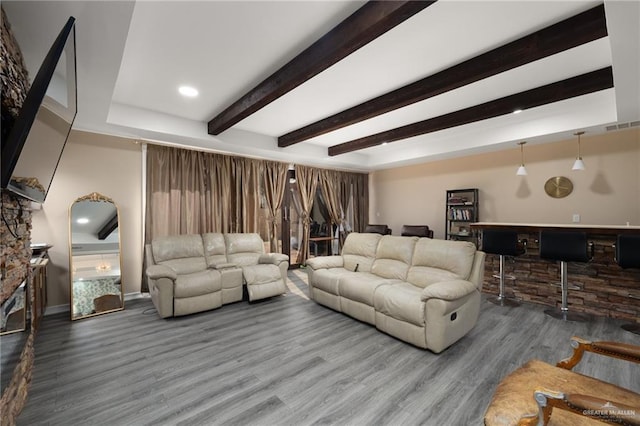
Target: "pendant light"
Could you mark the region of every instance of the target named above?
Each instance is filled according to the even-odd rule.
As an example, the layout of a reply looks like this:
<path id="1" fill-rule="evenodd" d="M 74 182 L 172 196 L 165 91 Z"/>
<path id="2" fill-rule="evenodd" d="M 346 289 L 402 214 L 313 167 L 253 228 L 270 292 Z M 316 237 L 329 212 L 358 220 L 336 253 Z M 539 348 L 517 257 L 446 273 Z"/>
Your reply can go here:
<path id="1" fill-rule="evenodd" d="M 521 164 L 517 170 L 517 171 L 516 175 L 521 176 L 526 176 L 527 172 L 524 165 L 523 146 L 528 142 L 524 141 L 523 141 L 518 143 L 519 146 L 520 144 L 521 158 Z"/>
<path id="2" fill-rule="evenodd" d="M 584 131 L 580 131 L 573 134 L 577 136 L 578 136 L 578 155 L 573 165 L 572 170 L 579 170 L 577 171 L 585 170 L 585 165 L 582 159 L 580 149 L 580 139 L 581 135 L 585 133 Z"/>

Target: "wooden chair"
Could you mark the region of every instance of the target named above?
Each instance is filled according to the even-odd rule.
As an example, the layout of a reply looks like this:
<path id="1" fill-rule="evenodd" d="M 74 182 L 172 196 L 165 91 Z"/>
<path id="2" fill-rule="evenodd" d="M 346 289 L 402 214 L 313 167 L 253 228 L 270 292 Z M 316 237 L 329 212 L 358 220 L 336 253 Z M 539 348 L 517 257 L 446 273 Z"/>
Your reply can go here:
<path id="1" fill-rule="evenodd" d="M 604 423 L 629 425 L 640 425 L 640 394 L 604 381 L 571 371 L 578 363 L 586 351 L 640 364 L 640 346 L 614 342 L 591 342 L 573 336 L 571 342 L 574 352 L 572 356 L 559 362 L 556 366 L 535 359 L 530 361 L 507 376 L 499 384 L 484 417 L 484 424 L 488 426 L 505 425 L 556 425 L 560 426 L 597 425 Z"/>

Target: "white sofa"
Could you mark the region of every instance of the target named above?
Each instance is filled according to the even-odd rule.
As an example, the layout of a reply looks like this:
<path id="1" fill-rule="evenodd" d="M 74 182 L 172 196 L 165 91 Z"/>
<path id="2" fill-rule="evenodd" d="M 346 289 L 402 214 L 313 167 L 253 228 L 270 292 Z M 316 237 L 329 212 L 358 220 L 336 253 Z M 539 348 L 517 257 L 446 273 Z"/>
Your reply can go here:
<path id="1" fill-rule="evenodd" d="M 286 284 L 288 265 L 288 256 L 278 253 L 264 254 L 264 243 L 259 234 L 243 233 L 208 233 L 199 234 L 168 236 L 156 238 L 145 246 L 146 274 L 150 295 L 159 315 L 163 318 L 190 314 L 217 308 L 224 304 L 241 301 L 243 297 L 243 284 L 247 286 L 249 302 L 286 293 Z"/>
<path id="2" fill-rule="evenodd" d="M 484 272 L 484 253 L 476 250 L 475 244 L 468 242 L 362 233 L 352 233 L 346 238 L 341 256 L 325 256 L 310 259 L 306 262 L 309 281 L 310 297 L 318 303 L 375 326 L 380 330 L 416 346 L 439 353 L 468 333 L 476 324 L 480 309 L 480 294 Z"/>

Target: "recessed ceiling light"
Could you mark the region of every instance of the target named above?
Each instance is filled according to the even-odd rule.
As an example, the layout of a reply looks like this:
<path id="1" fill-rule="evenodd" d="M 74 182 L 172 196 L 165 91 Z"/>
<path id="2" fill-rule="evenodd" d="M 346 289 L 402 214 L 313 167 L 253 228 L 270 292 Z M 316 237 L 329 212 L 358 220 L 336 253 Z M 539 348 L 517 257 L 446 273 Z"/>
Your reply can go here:
<path id="1" fill-rule="evenodd" d="M 89 219 L 87 218 L 78 218 L 76 222 L 79 224 L 85 224 L 89 223 Z"/>
<path id="2" fill-rule="evenodd" d="M 524 110 L 520 109 L 515 109 L 513 112 L 513 114 L 518 114 L 522 112 Z"/>
<path id="3" fill-rule="evenodd" d="M 179 88 L 179 92 L 184 96 L 190 97 L 194 97 L 198 96 L 198 90 L 192 87 L 188 86 L 180 86 Z"/>
<path id="4" fill-rule="evenodd" d="M 380 145 L 384 146 L 388 144 L 388 142 L 384 142 Z"/>

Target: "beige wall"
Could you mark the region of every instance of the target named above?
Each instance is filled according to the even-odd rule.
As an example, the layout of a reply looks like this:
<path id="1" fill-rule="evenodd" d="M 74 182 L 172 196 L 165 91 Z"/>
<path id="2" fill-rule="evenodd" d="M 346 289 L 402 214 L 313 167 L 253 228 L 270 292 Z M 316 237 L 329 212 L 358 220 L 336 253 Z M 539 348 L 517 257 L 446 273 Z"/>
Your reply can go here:
<path id="1" fill-rule="evenodd" d="M 32 243 L 46 242 L 54 246 L 50 251 L 51 264 L 48 268 L 48 306 L 69 305 L 69 208 L 75 199 L 95 191 L 112 198 L 119 207 L 120 219 L 120 229 L 124 293 L 140 292 L 142 268 L 141 215 L 142 208 L 141 147 L 134 140 L 85 132 L 72 131 L 62 156 L 48 195 L 40 210 L 33 210 Z"/>
<path id="2" fill-rule="evenodd" d="M 515 174 L 520 158 L 519 147 L 504 151 L 372 172 L 370 176 L 370 223 L 387 223 L 393 230 L 393 235 L 398 235 L 403 224 L 425 224 L 434 229 L 436 238 L 443 238 L 445 225 L 445 193 L 446 189 L 479 188 L 480 221 L 552 223 L 571 223 L 573 213 L 581 214 L 581 223 L 588 224 L 640 225 L 640 130 L 635 129 L 594 136 L 584 135 L 582 139 L 582 154 L 587 170 L 580 172 L 571 170 L 577 151 L 577 138 L 540 145 L 525 145 L 525 160 L 528 176 L 522 177 Z M 569 177 L 574 183 L 574 192 L 564 199 L 552 199 L 545 194 L 543 187 L 548 178 L 560 175 Z"/>

